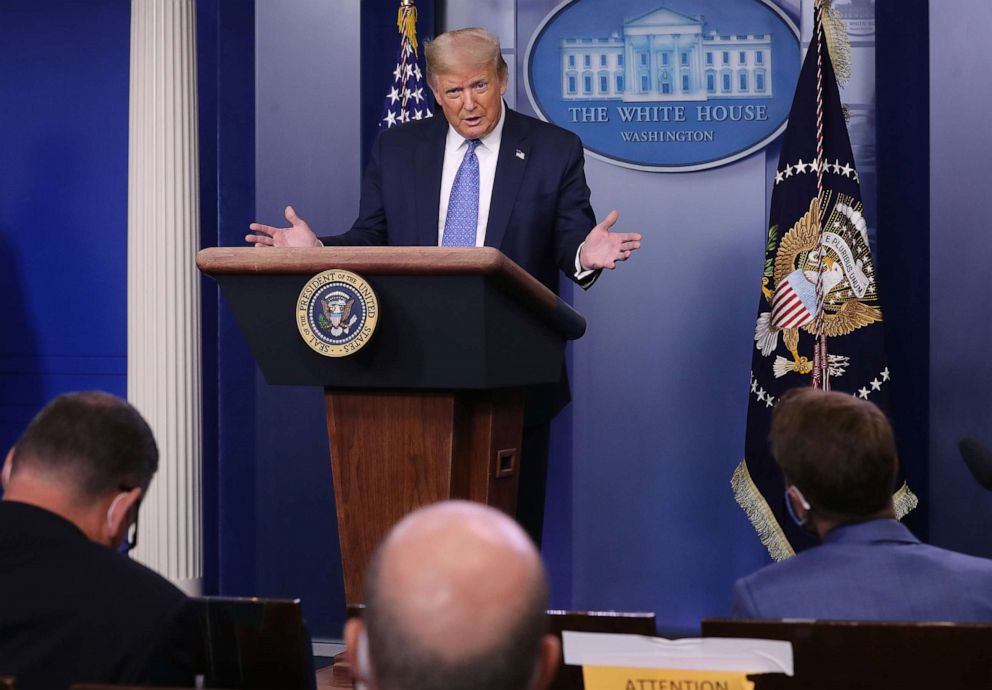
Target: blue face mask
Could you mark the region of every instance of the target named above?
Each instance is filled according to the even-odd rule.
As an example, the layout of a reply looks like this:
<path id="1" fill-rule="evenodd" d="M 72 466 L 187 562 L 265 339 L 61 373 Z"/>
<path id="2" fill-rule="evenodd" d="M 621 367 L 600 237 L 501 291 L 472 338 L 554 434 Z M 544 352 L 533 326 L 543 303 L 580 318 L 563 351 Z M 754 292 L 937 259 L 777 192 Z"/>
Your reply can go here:
<path id="1" fill-rule="evenodd" d="M 789 492 L 789 488 L 794 488 L 804 510 L 809 511 L 811 510 L 811 506 L 806 500 L 799 489 L 793 485 L 786 488 L 786 489 L 784 498 L 788 514 L 795 524 L 803 528 L 809 518 L 800 519 L 795 512 Z"/>

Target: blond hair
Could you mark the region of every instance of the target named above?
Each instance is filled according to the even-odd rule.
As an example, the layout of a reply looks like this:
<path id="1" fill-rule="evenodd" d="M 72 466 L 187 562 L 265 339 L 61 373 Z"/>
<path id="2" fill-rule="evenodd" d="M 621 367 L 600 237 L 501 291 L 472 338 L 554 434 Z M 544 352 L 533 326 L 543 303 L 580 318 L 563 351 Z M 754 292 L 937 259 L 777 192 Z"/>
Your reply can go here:
<path id="1" fill-rule="evenodd" d="M 496 68 L 498 76 L 505 76 L 507 72 L 507 65 L 502 55 L 498 37 L 484 29 L 475 27 L 447 31 L 425 45 L 428 84 L 432 87 L 436 86 L 438 76 L 460 69 L 487 66 Z"/>

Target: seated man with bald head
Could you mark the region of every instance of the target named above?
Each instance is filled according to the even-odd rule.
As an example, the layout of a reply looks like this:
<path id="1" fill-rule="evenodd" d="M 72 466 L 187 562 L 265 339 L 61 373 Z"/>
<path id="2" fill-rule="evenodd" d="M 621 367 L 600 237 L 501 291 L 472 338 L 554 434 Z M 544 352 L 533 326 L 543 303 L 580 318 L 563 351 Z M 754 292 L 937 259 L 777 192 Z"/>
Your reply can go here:
<path id="1" fill-rule="evenodd" d="M 552 680 L 560 656 L 560 645 L 556 637 L 546 634 L 547 587 L 543 566 L 534 545 L 521 528 L 505 514 L 481 504 L 454 501 L 435 504 L 411 513 L 392 529 L 375 554 L 365 581 L 366 608 L 362 619 L 352 618 L 345 627 L 345 638 L 357 680 L 369 690 L 543 690 Z"/>
<path id="2" fill-rule="evenodd" d="M 992 622 L 992 561 L 923 544 L 896 518 L 892 500 L 899 462 L 892 430 L 884 414 L 872 403 L 844 393 L 796 388 L 781 397 L 773 413 L 770 438 L 773 457 L 782 470 L 787 489 L 785 499 L 796 522 L 819 535 L 823 543 L 737 581 L 734 590 L 734 615 L 745 618 L 787 618 L 902 621 Z"/>

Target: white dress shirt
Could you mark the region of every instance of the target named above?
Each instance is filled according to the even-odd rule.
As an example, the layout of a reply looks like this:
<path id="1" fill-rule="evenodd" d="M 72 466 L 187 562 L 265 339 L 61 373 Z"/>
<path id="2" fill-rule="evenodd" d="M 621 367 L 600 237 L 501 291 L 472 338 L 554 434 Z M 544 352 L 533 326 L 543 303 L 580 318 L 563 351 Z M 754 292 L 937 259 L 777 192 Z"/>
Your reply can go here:
<path id="1" fill-rule="evenodd" d="M 479 165 L 479 195 L 477 227 L 474 246 L 481 247 L 485 245 L 486 232 L 501 138 L 505 119 L 506 109 L 504 103 L 497 124 L 491 131 L 481 138 L 475 150 Z M 443 236 L 450 196 L 456 174 L 464 158 L 468 141 L 449 124 L 446 138 L 441 183 L 438 223 L 438 246 L 443 245 Z"/>
<path id="2" fill-rule="evenodd" d="M 485 245 L 486 232 L 496 169 L 506 112 L 505 101 L 502 105 L 499 120 L 494 128 L 480 139 L 475 149 L 479 164 L 479 194 L 478 215 L 474 247 L 481 247 Z M 442 246 L 449 199 L 457 171 L 463 161 L 467 147 L 467 140 L 449 124 L 446 137 L 441 182 L 438 221 L 438 246 Z M 595 280 L 588 280 L 596 272 L 582 269 L 580 259 L 582 244 L 576 252 L 574 277 L 586 288 Z"/>

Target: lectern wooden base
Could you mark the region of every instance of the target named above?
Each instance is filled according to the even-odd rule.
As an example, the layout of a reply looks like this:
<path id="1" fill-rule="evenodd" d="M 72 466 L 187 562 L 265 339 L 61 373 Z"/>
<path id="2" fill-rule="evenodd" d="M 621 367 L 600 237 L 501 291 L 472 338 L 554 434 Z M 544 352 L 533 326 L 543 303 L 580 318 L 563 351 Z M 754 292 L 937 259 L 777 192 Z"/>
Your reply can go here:
<path id="1" fill-rule="evenodd" d="M 523 416 L 523 395 L 518 391 L 425 392 L 421 391 L 343 391 L 327 388 L 325 396 L 346 598 L 347 603 L 362 602 L 362 581 L 372 553 L 386 532 L 407 513 L 421 506 L 453 497 L 486 503 L 513 515 L 516 504 Z"/>

